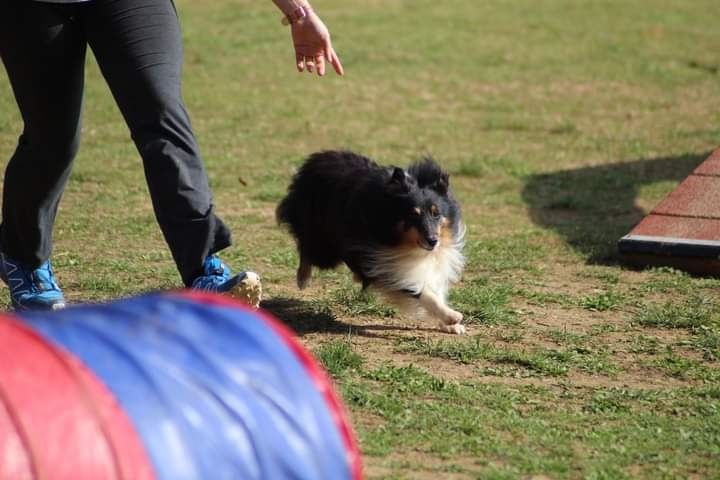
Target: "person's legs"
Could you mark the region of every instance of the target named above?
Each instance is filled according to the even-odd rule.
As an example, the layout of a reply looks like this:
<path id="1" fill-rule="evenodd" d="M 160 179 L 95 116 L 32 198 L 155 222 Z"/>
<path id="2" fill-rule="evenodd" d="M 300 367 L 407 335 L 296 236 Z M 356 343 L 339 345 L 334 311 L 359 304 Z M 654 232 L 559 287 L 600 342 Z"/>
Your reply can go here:
<path id="1" fill-rule="evenodd" d="M 0 3 L 0 53 L 23 120 L 23 131 L 15 151 L 6 167 L 3 189 L 2 224 L 0 231 L 0 278 L 8 285 L 13 306 L 18 309 L 55 309 L 64 307 L 64 297 L 56 282 L 49 260 L 52 248 L 52 232 L 59 202 L 71 170 L 72 162 L 78 148 L 86 45 L 81 31 L 71 18 L 72 8 L 17 0 L 5 0 Z"/>
<path id="2" fill-rule="evenodd" d="M 207 176 L 181 96 L 182 41 L 177 16 L 171 0 L 95 0 L 79 7 L 88 42 L 94 53 L 102 72 L 127 123 L 134 141 L 141 155 L 156 217 L 184 282 L 189 287 L 198 276 L 204 275 L 203 265 L 209 255 L 231 245 L 230 231 L 215 214 Z"/>
<path id="3" fill-rule="evenodd" d="M 17 147 L 6 168 L 3 188 L 2 227 L 0 233 L 0 252 L 30 268 L 37 268 L 50 257 L 52 246 L 52 232 L 59 201 L 70 173 L 72 162 L 78 148 L 86 45 L 81 31 L 69 16 L 70 9 L 24 0 L 1 0 L 0 5 L 0 53 L 21 114 L 24 125 Z"/>

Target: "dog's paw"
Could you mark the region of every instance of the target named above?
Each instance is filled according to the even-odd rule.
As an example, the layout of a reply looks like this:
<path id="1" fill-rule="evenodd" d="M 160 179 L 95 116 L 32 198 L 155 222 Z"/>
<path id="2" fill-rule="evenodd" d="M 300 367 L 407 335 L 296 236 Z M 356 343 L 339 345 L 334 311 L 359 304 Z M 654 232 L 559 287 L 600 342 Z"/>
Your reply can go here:
<path id="1" fill-rule="evenodd" d="M 463 317 L 462 313 L 456 311 L 448 308 L 445 314 L 440 327 L 442 331 L 455 334 L 461 335 L 466 333 L 466 329 L 464 325 L 461 324 Z"/>
<path id="2" fill-rule="evenodd" d="M 454 324 L 440 324 L 440 330 L 444 332 L 453 334 L 462 335 L 466 334 L 466 329 L 465 325 L 458 323 Z"/>
<path id="3" fill-rule="evenodd" d="M 442 320 L 444 324 L 448 325 L 452 325 L 461 323 L 463 319 L 463 315 L 459 312 L 448 308 L 444 313 Z"/>

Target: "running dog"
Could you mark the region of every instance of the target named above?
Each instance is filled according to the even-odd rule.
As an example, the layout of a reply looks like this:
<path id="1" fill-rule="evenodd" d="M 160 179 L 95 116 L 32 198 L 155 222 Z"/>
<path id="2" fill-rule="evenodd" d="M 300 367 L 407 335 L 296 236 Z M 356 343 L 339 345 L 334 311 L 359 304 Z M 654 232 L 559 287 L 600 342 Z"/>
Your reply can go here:
<path id="1" fill-rule="evenodd" d="M 300 262 L 297 272 L 297 285 L 302 289 L 308 284 L 314 266 L 321 269 L 331 269 L 344 262 L 364 288 L 373 288 L 406 313 L 433 317 L 440 321 L 440 330 L 463 335 L 465 328 L 461 323 L 464 315 L 445 304 L 450 284 L 458 281 L 464 265 L 462 250 L 465 230 L 459 205 L 450 190 L 449 175 L 429 156 L 405 168 L 384 167 L 365 157 L 348 151 L 325 151 L 311 155 L 298 170 L 276 212 L 278 223 L 287 226 L 296 241 Z"/>

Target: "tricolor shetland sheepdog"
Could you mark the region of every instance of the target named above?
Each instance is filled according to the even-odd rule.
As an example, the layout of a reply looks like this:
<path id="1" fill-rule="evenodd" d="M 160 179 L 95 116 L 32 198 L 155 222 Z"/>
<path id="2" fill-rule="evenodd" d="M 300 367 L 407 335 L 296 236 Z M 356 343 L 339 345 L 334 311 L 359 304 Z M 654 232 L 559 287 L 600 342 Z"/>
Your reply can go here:
<path id="1" fill-rule="evenodd" d="M 445 304 L 449 285 L 459 279 L 464 263 L 462 251 L 465 228 L 461 219 L 460 208 L 449 187 L 449 175 L 431 158 L 424 158 L 405 169 L 391 166 L 385 168 L 362 156 L 348 151 L 325 151 L 311 155 L 298 170 L 276 212 L 278 222 L 288 227 L 296 242 L 300 259 L 297 275 L 298 286 L 303 289 L 310 278 L 313 266 L 323 269 L 331 269 L 344 262 L 364 288 L 372 287 L 402 310 L 439 319 L 442 331 L 460 334 L 465 332 L 462 315 Z"/>

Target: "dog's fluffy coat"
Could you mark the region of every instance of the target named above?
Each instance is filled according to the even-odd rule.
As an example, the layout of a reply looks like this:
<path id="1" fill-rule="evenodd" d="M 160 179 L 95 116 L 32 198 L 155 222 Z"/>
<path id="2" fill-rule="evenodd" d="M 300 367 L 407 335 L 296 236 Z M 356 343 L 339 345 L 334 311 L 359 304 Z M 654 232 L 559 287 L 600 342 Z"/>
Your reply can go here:
<path id="1" fill-rule="evenodd" d="M 455 333 L 465 333 L 461 314 L 445 305 L 450 283 L 457 281 L 464 265 L 462 250 L 465 228 L 461 219 L 460 207 L 449 188 L 449 176 L 429 157 L 412 164 L 408 169 L 380 166 L 368 158 L 346 151 L 326 151 L 312 154 L 297 172 L 276 212 L 278 222 L 287 226 L 295 238 L 300 258 L 297 274 L 298 287 L 303 288 L 311 276 L 312 265 L 324 269 L 334 268 L 344 261 L 364 287 L 372 287 L 406 311 L 410 309 L 439 319 L 442 330 Z"/>

